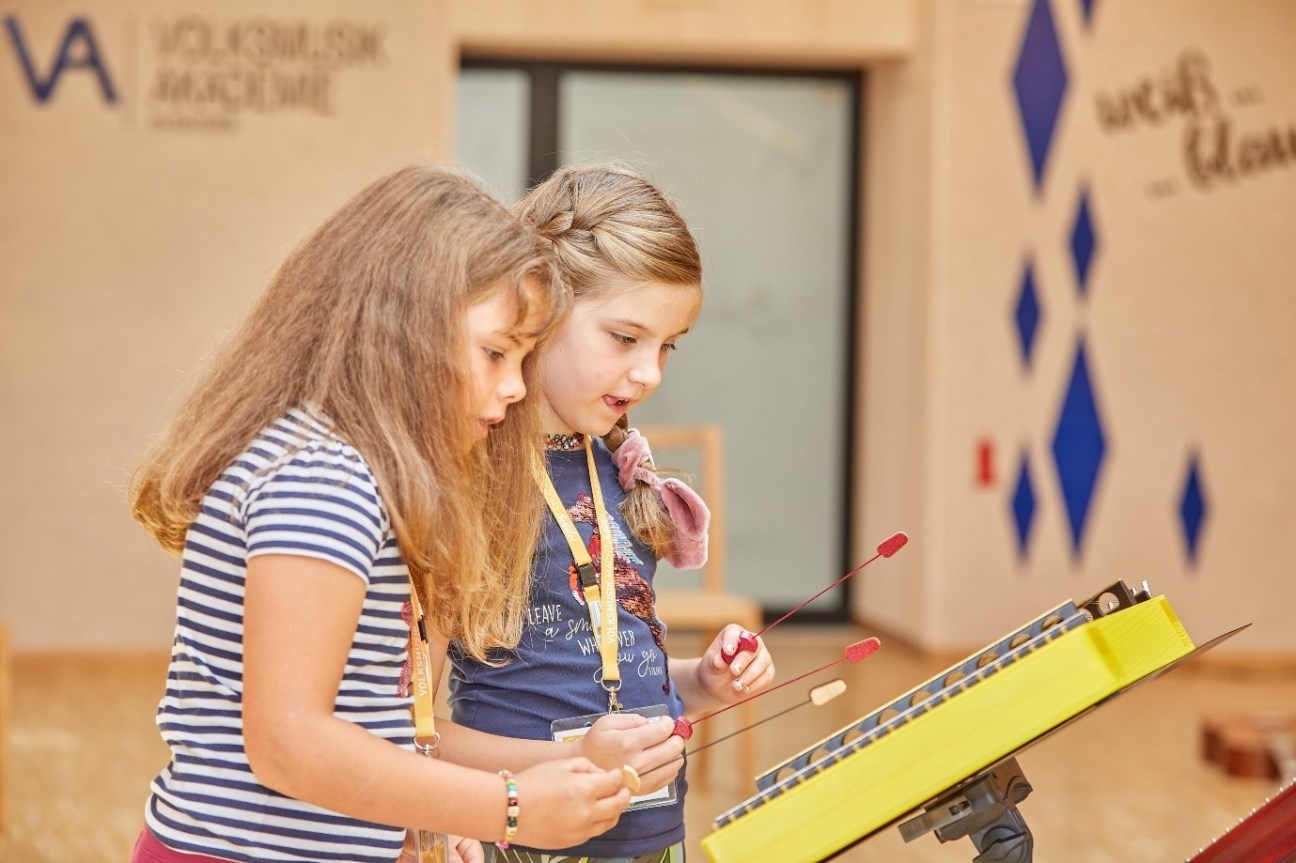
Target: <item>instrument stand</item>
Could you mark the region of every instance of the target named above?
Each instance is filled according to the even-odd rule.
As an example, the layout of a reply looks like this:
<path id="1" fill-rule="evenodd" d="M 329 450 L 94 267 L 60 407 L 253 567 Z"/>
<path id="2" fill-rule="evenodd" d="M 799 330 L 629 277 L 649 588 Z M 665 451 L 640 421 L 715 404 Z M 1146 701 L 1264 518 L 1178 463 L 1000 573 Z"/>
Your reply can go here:
<path id="1" fill-rule="evenodd" d="M 1032 863 L 1033 836 L 1016 806 L 1033 791 L 1015 758 L 1010 758 L 926 807 L 923 814 L 900 824 L 898 828 L 906 843 L 932 830 L 942 843 L 969 836 L 979 853 L 972 863 Z"/>

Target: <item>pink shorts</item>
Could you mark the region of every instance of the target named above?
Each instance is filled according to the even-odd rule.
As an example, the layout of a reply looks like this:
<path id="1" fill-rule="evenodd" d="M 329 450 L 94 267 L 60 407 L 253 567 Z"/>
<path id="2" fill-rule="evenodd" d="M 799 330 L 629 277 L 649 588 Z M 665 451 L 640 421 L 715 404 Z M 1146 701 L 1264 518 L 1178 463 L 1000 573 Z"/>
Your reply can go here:
<path id="1" fill-rule="evenodd" d="M 134 848 L 131 859 L 131 863 L 229 863 L 229 861 L 219 858 L 202 855 L 184 853 L 172 849 L 164 845 L 145 826 L 141 831 Z"/>

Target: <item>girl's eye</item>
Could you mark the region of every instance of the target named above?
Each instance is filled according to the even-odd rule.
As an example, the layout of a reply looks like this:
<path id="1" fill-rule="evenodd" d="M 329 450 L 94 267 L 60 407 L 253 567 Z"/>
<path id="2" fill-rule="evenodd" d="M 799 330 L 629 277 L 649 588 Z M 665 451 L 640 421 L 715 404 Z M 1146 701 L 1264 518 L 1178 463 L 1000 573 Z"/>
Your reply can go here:
<path id="1" fill-rule="evenodd" d="M 628 346 L 636 343 L 636 339 L 631 336 L 614 332 L 611 335 L 619 344 Z"/>
<path id="2" fill-rule="evenodd" d="M 677 344 L 673 343 L 663 343 L 662 347 L 661 349 L 663 353 L 672 351 L 676 351 L 678 348 Z"/>
<path id="3" fill-rule="evenodd" d="M 503 353 L 492 348 L 483 348 L 484 352 L 490 361 L 497 362 L 503 359 L 505 355 Z"/>

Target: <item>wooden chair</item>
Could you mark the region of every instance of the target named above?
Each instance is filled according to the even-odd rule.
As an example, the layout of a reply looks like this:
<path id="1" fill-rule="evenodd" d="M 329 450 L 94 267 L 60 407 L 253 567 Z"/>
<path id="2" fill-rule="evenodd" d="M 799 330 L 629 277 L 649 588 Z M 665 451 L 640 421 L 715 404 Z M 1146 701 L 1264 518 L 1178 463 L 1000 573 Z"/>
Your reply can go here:
<path id="1" fill-rule="evenodd" d="M 693 453 L 700 467 L 691 483 L 707 503 L 711 513 L 708 563 L 701 569 L 701 585 L 697 588 L 672 588 L 661 579 L 655 582 L 657 614 L 670 631 L 689 631 L 701 634 L 703 649 L 728 623 L 737 623 L 752 632 L 760 631 L 763 621 L 761 604 L 753 598 L 730 592 L 725 585 L 726 518 L 723 431 L 718 425 L 639 426 L 653 451 L 656 465 L 663 468 L 671 467 L 673 454 Z M 734 742 L 741 749 L 733 762 L 739 766 L 741 783 L 751 782 L 757 773 L 754 731 Z M 707 757 L 713 750 L 691 758 L 690 781 L 705 788 Z M 755 723 L 755 706 L 754 702 L 734 709 L 742 727 Z M 710 722 L 699 725 L 689 748 L 705 745 L 711 733 Z"/>

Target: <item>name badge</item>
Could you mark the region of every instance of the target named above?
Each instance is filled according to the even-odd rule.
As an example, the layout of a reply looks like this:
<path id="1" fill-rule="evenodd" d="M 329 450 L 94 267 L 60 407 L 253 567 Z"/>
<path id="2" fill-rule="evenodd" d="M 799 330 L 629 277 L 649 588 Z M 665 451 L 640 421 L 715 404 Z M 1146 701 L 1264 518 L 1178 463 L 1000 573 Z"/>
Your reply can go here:
<path id="1" fill-rule="evenodd" d="M 573 741 L 587 734 L 595 721 L 609 714 L 603 713 L 597 713 L 551 721 L 551 732 L 554 740 L 560 742 Z M 677 802 L 677 777 L 666 786 L 652 793 L 632 797 L 626 811 L 633 811 L 671 805 Z M 655 705 L 642 708 L 626 708 L 619 712 L 636 714 L 651 719 L 670 721 L 669 709 L 664 705 Z"/>

